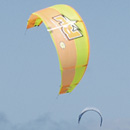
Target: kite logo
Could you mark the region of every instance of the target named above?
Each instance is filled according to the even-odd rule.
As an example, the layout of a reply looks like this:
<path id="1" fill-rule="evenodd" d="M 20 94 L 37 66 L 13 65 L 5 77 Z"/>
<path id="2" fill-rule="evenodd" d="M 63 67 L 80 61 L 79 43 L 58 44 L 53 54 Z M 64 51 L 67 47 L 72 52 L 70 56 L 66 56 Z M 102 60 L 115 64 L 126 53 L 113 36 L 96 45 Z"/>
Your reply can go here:
<path id="1" fill-rule="evenodd" d="M 60 25 L 61 26 L 56 28 L 61 28 L 61 30 L 66 37 L 70 40 L 81 37 L 83 36 L 79 30 L 79 29 L 75 23 L 78 21 L 72 21 L 66 17 L 62 15 L 58 15 L 58 16 L 53 17 L 54 20 L 58 22 L 59 22 Z"/>
<path id="2" fill-rule="evenodd" d="M 60 42 L 60 46 L 62 49 L 66 49 L 64 48 L 66 47 L 64 42 Z"/>

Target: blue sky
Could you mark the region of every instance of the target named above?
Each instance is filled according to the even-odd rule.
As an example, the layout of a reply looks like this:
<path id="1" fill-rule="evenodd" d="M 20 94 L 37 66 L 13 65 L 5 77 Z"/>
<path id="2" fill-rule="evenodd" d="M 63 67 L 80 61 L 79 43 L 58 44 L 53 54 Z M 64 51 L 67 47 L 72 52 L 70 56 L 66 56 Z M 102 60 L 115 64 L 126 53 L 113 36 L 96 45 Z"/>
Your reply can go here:
<path id="1" fill-rule="evenodd" d="M 101 129 L 110 130 L 130 130 L 130 86 L 130 79 L 129 81 L 130 73 L 130 41 L 129 37 L 130 31 L 130 0 L 108 0 L 104 1 L 98 0 L 94 0 L 90 1 L 86 0 L 68 0 L 70 1 L 62 0 L 36 0 L 38 1 L 30 0 L 22 1 L 24 0 L 1 0 L 0 9 L 1 22 L 0 33 L 1 37 L 0 38 L 0 128 L 3 130 L 39 130 L 43 129 L 50 130 L 63 130 L 67 129 L 74 130 L 89 128 L 91 130 L 97 130 Z M 50 36 L 43 24 L 38 28 L 34 28 L 26 31 L 26 23 L 31 13 L 44 8 L 51 6 L 56 4 L 67 4 L 76 9 L 83 19 L 86 25 L 89 34 L 90 44 L 90 58 L 87 70 L 83 78 L 80 83 L 71 94 L 67 94 L 57 97 L 61 80 L 57 53 Z M 82 109 L 89 106 L 96 107 L 102 112 L 103 118 L 103 126 L 99 129 L 99 117 L 94 113 L 89 113 L 84 116 L 80 125 L 77 124 L 77 119 Z"/>

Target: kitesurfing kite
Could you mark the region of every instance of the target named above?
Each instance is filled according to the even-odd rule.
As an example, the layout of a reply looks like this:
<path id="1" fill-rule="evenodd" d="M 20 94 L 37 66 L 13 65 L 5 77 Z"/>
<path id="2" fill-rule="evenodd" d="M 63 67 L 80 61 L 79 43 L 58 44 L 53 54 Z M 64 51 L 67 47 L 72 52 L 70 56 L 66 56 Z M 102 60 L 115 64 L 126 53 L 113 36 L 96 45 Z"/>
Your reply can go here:
<path id="1" fill-rule="evenodd" d="M 78 121 L 79 124 L 81 119 L 81 118 L 83 115 L 85 113 L 89 111 L 93 111 L 99 114 L 101 120 L 100 121 L 100 126 L 102 126 L 103 117 L 102 116 L 100 111 L 96 108 L 90 107 L 88 107 L 84 109 L 79 116 Z"/>
<path id="2" fill-rule="evenodd" d="M 59 60 L 60 67 L 61 73 L 61 85 L 60 89 L 59 94 L 62 94 L 72 92 L 72 91 L 80 81 L 82 78 L 86 70 L 88 64 L 89 56 L 89 40 L 87 31 L 84 23 L 82 19 L 78 13 L 71 7 L 67 5 L 55 5 L 48 8 L 43 9 L 36 12 L 32 13 L 27 23 L 27 29 L 37 26 L 40 26 L 43 22 L 47 28 L 47 30 L 50 34 L 56 48 Z"/>

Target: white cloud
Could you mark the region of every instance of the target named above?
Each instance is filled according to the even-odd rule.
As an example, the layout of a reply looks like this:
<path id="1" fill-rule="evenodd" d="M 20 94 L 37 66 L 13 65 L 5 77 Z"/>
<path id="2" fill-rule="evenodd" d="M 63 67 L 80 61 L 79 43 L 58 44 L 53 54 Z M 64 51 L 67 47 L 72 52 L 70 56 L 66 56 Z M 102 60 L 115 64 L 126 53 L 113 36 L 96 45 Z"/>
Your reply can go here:
<path id="1" fill-rule="evenodd" d="M 102 127 L 97 126 L 97 122 L 96 124 L 95 121 L 91 120 L 85 124 L 83 124 L 81 123 L 80 125 L 76 122 L 61 121 L 54 121 L 49 114 L 47 114 L 38 118 L 38 119 L 30 121 L 30 122 L 23 124 L 17 124 L 13 125 L 6 117 L 3 113 L 0 113 L 0 130 L 83 130 L 87 129 L 92 130 L 130 130 L 130 119 L 128 120 L 120 119 L 113 121 L 104 121 Z"/>

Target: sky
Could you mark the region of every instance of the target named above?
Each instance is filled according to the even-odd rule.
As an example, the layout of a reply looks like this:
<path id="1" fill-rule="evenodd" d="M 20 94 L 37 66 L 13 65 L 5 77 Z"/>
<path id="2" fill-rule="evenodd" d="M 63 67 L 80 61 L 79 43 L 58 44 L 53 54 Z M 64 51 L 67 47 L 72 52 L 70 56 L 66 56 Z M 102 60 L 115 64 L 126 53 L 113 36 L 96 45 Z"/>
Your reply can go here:
<path id="1" fill-rule="evenodd" d="M 64 0 L 25 0 L 27 1 L 19 0 L 1 0 L 0 9 L 1 22 L 0 31 L 0 106 L 0 129 L 5 130 L 67 130 L 65 129 L 74 130 L 82 130 L 86 129 L 93 130 L 130 130 L 130 84 L 129 76 L 130 78 L 130 41 L 129 37 L 130 31 L 130 1 L 128 0 L 71 0 L 68 1 Z M 27 21 L 30 15 L 35 11 L 55 5 L 56 4 L 66 4 L 72 6 L 80 15 L 84 21 L 88 31 L 90 43 L 90 56 L 87 71 L 79 84 L 72 93 L 58 96 L 61 80 L 58 57 L 50 35 L 43 24 L 40 27 L 26 30 Z M 96 113 L 90 112 L 84 115 L 80 124 L 77 123 L 79 114 L 86 107 L 95 107 L 99 109 L 103 116 L 103 126 L 99 128 L 100 118 Z"/>

